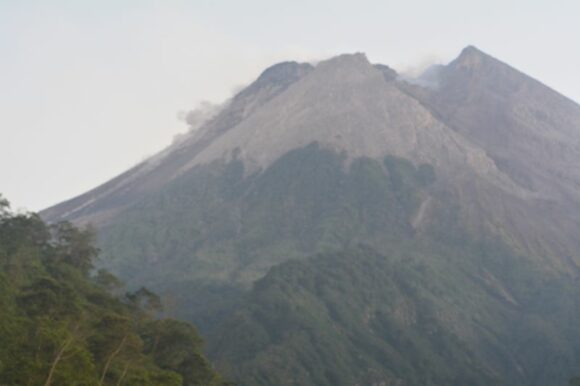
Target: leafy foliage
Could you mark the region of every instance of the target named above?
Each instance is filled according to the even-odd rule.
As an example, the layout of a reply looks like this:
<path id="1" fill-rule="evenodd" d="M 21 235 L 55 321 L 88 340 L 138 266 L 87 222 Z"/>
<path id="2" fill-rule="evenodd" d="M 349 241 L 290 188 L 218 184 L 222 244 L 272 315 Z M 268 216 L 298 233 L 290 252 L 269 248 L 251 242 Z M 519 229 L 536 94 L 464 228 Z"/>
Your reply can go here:
<path id="1" fill-rule="evenodd" d="M 362 245 L 340 252 L 324 253 L 305 260 L 287 262 L 274 268 L 262 279 L 257 282 L 243 304 L 211 337 L 211 353 L 221 368 L 241 385 L 372 385 L 376 384 L 417 386 L 438 385 L 563 385 L 569 374 L 575 372 L 580 359 L 575 347 L 580 347 L 580 333 L 572 324 L 580 318 L 579 301 L 569 304 L 560 297 L 578 299 L 579 292 L 573 281 L 565 284 L 552 278 L 536 276 L 532 267 L 518 262 L 519 274 L 505 273 L 512 280 L 500 282 L 500 274 L 487 259 L 518 260 L 509 251 L 476 244 L 457 250 L 430 244 L 401 243 L 385 256 Z M 467 278 L 465 270 L 476 274 Z"/>
<path id="2" fill-rule="evenodd" d="M 35 214 L 12 214 L 8 202 L 0 197 L 0 309 L 2 313 L 0 326 L 0 385 L 100 385 L 220 385 L 224 384 L 200 352 L 202 343 L 192 325 L 175 321 L 154 319 L 160 308 L 159 298 L 148 290 L 142 289 L 121 299 L 110 294 L 108 289 L 119 288 L 119 282 L 110 274 L 103 271 L 91 277 L 94 260 L 98 253 L 92 242 L 92 233 L 65 223 L 48 226 Z"/>

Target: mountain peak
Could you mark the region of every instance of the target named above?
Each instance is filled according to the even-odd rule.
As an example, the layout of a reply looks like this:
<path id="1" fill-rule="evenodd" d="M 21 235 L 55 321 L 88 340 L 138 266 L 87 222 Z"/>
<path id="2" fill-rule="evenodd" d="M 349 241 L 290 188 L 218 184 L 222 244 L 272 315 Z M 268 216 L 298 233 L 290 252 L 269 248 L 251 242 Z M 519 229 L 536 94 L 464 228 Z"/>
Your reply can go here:
<path id="1" fill-rule="evenodd" d="M 380 71 L 383 75 L 383 76 L 386 81 L 390 81 L 394 80 L 398 77 L 398 73 L 395 70 L 388 66 L 383 64 L 375 64 L 374 67 Z"/>
<path id="2" fill-rule="evenodd" d="M 370 64 L 367 58 L 365 53 L 359 52 L 353 53 L 347 53 L 338 55 L 324 61 L 321 63 L 361 63 Z"/>
<path id="3" fill-rule="evenodd" d="M 348 71 L 358 72 L 372 70 L 374 69 L 364 53 L 360 53 L 346 54 L 342 54 L 331 58 L 321 62 L 317 65 L 317 69 L 321 69 L 335 71 L 341 71 L 339 72 Z"/>
<path id="4" fill-rule="evenodd" d="M 452 63 L 453 67 L 466 68 L 475 68 L 480 66 L 480 65 L 491 57 L 474 46 L 473 45 L 469 45 L 462 50 L 460 54 Z"/>
<path id="5" fill-rule="evenodd" d="M 314 67 L 308 63 L 300 63 L 293 61 L 286 61 L 271 66 L 264 70 L 255 82 L 258 85 L 275 83 L 276 84 L 292 83 L 298 79 Z"/>
<path id="6" fill-rule="evenodd" d="M 473 45 L 467 45 L 462 51 L 460 55 L 487 55 L 479 49 Z"/>

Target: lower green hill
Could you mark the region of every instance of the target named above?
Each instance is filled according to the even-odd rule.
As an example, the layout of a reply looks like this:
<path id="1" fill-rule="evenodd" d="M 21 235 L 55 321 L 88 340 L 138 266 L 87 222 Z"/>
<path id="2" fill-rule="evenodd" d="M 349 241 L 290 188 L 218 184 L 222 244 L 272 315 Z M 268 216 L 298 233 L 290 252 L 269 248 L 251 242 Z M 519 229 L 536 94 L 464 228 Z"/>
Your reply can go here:
<path id="1" fill-rule="evenodd" d="M 580 373 L 580 290 L 574 269 L 555 269 L 549 261 L 566 261 L 566 256 L 546 256 L 543 250 L 526 251 L 494 215 L 499 211 L 488 211 L 490 204 L 515 202 L 515 198 L 489 186 L 485 189 L 458 189 L 448 186 L 445 174 L 437 176 L 435 167 L 387 155 L 384 159 L 354 158 L 314 143 L 287 153 L 265 169 L 250 175 L 238 158 L 192 168 L 158 190 L 136 200 L 100 229 L 99 242 L 107 258 L 105 264 L 134 288 L 146 283 L 166 299 L 168 314 L 193 322 L 207 338 L 209 355 L 227 376 L 246 386 L 295 385 L 305 386 L 378 385 L 416 386 L 483 385 L 530 386 L 564 385 L 572 375 Z"/>
<path id="2" fill-rule="evenodd" d="M 144 288 L 119 297 L 120 283 L 114 276 L 103 270 L 94 275 L 92 267 L 98 251 L 92 244 L 91 232 L 79 230 L 67 223 L 48 226 L 33 214 L 15 214 L 10 211 L 7 201 L 0 198 L 0 385 L 19 386 L 59 386 L 80 385 L 85 386 L 142 385 L 159 386 L 196 385 L 219 386 L 225 384 L 213 370 L 201 351 L 202 343 L 195 329 L 187 323 L 174 320 L 153 318 L 161 310 L 158 297 Z"/>
<path id="3" fill-rule="evenodd" d="M 274 268 L 256 284 L 239 309 L 209 338 L 212 343 L 211 354 L 222 369 L 241 385 L 315 385 L 319 386 L 380 385 L 428 386 L 443 385 L 472 386 L 507 385 L 563 385 L 579 368 L 580 333 L 577 322 L 580 318 L 580 290 L 574 281 L 539 275 L 533 267 L 520 262 L 498 266 L 497 261 L 519 261 L 509 251 L 483 245 L 474 245 L 470 248 L 440 248 L 432 244 L 416 245 L 410 243 L 394 246 L 391 253 L 383 255 L 363 246 L 336 253 L 325 253 L 306 260 L 288 262 Z"/>

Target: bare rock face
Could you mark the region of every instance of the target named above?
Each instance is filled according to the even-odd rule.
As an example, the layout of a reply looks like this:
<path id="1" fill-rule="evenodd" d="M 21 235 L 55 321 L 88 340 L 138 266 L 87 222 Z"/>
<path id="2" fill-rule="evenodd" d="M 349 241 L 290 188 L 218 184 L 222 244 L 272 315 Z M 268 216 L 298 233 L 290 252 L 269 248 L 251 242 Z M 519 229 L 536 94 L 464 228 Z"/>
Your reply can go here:
<path id="1" fill-rule="evenodd" d="M 275 65 L 265 70 L 256 81 L 246 88 L 242 90 L 229 101 L 218 115 L 193 132 L 188 133 L 179 141 L 108 182 L 80 196 L 43 211 L 43 216 L 51 221 L 70 220 L 83 224 L 91 223 L 98 226 L 109 221 L 118 213 L 148 192 L 157 191 L 174 178 L 197 154 L 223 134 L 251 115 L 265 103 L 284 91 L 292 84 L 312 70 L 312 66 L 306 63 L 284 62 Z"/>
<path id="2" fill-rule="evenodd" d="M 577 162 L 580 155 L 580 106 L 537 81 L 473 47 L 468 47 L 440 73 L 440 84 L 437 89 L 422 95 L 422 91 L 413 93 L 441 119 L 457 132 L 482 149 L 515 181 L 525 187 L 548 197 L 569 198 L 579 199 L 580 168 Z"/>
<path id="3" fill-rule="evenodd" d="M 111 181 L 79 197 L 43 211 L 43 216 L 52 221 L 63 219 L 99 225 L 114 222 L 115 216 L 147 194 L 163 190 L 165 185 L 197 167 L 215 162 L 242 161 L 247 175 L 263 171 L 288 152 L 315 142 L 322 147 L 345 154 L 349 161 L 362 157 L 378 159 L 391 155 L 408 159 L 417 165 L 426 162 L 435 168 L 440 185 L 451 191 L 462 208 L 462 215 L 467 226 L 477 233 L 485 229 L 504 229 L 507 237 L 527 251 L 542 244 L 542 250 L 556 248 L 559 253 L 571 254 L 578 244 L 574 241 L 580 219 L 577 209 L 580 194 L 580 106 L 531 78 L 473 47 L 468 47 L 449 65 L 430 69 L 421 82 L 410 82 L 399 79 L 394 71 L 383 65 L 373 65 L 360 53 L 337 56 L 313 66 L 294 62 L 281 63 L 267 69 L 256 81 L 236 95 L 217 116 L 181 141 Z"/>
<path id="4" fill-rule="evenodd" d="M 528 199 L 520 203 L 519 215 L 498 221 L 502 223 L 511 223 L 523 244 L 542 244 L 541 249 L 551 250 L 546 253 L 576 256 L 577 245 L 575 240 L 580 220 L 578 208 L 580 197 L 580 106 L 532 78 L 473 47 L 466 47 L 459 57 L 438 72 L 437 88 L 426 88 L 399 82 L 400 88 L 418 100 L 443 122 L 492 159 L 497 168 L 528 193 Z M 508 207 L 504 213 L 511 213 Z M 518 205 L 510 204 L 511 208 Z"/>
<path id="5" fill-rule="evenodd" d="M 388 154 L 410 159 L 418 163 L 425 162 L 433 164 L 443 174 L 476 173 L 497 183 L 509 185 L 510 181 L 502 177 L 492 161 L 485 154 L 438 120 L 418 102 L 401 91 L 396 85 L 385 80 L 381 71 L 372 66 L 362 54 L 340 56 L 320 63 L 310 74 L 294 84 L 284 93 L 272 99 L 255 114 L 221 137 L 205 149 L 187 165 L 186 169 L 218 159 L 229 159 L 236 153 L 251 172 L 265 169 L 281 156 L 291 150 L 315 142 L 340 152 L 344 151 L 350 159 L 364 156 L 374 158 L 381 158 Z"/>

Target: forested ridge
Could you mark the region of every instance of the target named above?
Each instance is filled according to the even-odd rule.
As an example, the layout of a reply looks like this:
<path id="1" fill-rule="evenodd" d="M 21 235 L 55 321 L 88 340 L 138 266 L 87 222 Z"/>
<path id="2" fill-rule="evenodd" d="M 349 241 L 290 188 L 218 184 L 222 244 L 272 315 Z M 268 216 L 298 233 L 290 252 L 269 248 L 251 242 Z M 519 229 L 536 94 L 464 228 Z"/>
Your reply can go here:
<path id="1" fill-rule="evenodd" d="M 60 386 L 67 385 L 106 386 L 153 385 L 157 386 L 198 385 L 217 386 L 226 384 L 202 355 L 202 342 L 193 326 L 181 321 L 157 318 L 162 306 L 158 296 L 144 288 L 124 295 L 122 285 L 116 277 L 104 270 L 96 271 L 93 266 L 99 250 L 93 245 L 93 236 L 91 230 L 81 230 L 66 222 L 48 226 L 34 213 L 14 213 L 6 200 L 0 197 L 0 386 Z"/>

